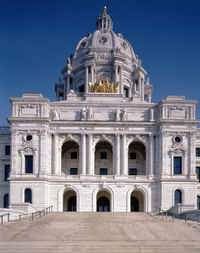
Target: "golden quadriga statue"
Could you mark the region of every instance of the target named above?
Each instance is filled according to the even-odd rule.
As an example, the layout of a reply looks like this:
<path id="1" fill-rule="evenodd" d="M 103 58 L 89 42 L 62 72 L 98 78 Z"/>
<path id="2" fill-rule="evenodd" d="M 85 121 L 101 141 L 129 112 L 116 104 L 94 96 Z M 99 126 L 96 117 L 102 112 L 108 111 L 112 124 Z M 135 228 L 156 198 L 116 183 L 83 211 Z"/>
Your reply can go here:
<path id="1" fill-rule="evenodd" d="M 93 85 L 90 81 L 89 84 L 90 92 L 95 93 L 118 93 L 119 82 L 113 83 L 111 83 L 107 80 L 101 80 L 101 78 L 98 78 L 98 79 Z"/>

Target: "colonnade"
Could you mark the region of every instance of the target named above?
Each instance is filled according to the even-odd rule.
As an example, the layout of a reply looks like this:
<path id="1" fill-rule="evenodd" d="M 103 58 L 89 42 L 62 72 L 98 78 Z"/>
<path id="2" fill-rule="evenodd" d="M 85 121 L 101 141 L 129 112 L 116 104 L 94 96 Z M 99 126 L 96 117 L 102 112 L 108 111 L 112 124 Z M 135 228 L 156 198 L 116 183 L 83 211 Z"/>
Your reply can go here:
<path id="1" fill-rule="evenodd" d="M 60 134 L 53 134 L 52 149 L 52 173 L 56 175 L 61 175 L 61 161 L 62 145 L 67 141 L 75 141 L 79 146 L 79 167 L 81 175 L 88 175 L 93 176 L 95 173 L 95 147 L 97 143 L 102 141 L 110 143 L 112 145 L 113 161 L 113 174 L 117 176 L 128 176 L 128 159 L 129 145 L 133 142 L 140 142 L 145 145 L 146 159 L 146 176 L 153 176 L 154 158 L 154 144 L 153 135 L 151 134 L 142 135 L 142 138 L 133 135 L 127 134 L 115 134 L 107 136 L 98 134 L 98 141 L 97 138 L 97 134 L 84 133 L 79 135 L 78 134 L 74 134 L 77 138 L 78 135 L 77 141 L 71 133 L 69 138 L 67 138 L 60 142 Z M 63 139 L 63 133 L 62 136 Z"/>

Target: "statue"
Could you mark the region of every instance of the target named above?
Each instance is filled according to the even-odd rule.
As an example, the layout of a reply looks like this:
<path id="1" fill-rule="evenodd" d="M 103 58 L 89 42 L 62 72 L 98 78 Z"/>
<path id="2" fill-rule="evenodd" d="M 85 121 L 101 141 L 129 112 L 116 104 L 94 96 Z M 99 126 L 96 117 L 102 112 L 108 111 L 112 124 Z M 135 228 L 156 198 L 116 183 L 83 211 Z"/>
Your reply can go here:
<path id="1" fill-rule="evenodd" d="M 100 79 L 102 78 L 100 76 L 94 84 L 90 82 L 88 83 L 90 90 L 91 93 L 116 93 L 118 92 L 119 82 L 114 83 L 110 83 L 108 79 L 104 80 Z"/>
<path id="2" fill-rule="evenodd" d="M 81 120 L 87 120 L 87 109 L 84 107 L 81 112 Z"/>
<path id="3" fill-rule="evenodd" d="M 121 112 L 121 119 L 122 121 L 126 121 L 127 119 L 127 113 L 124 108 Z"/>

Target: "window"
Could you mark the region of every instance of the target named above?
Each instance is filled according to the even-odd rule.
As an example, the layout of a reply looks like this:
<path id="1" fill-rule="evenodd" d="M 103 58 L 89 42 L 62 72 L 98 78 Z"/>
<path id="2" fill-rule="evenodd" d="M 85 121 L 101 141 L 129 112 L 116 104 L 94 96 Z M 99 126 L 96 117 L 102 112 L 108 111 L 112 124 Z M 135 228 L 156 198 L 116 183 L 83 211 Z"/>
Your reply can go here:
<path id="1" fill-rule="evenodd" d="M 174 157 L 174 175 L 177 175 L 182 174 L 182 157 Z"/>
<path id="2" fill-rule="evenodd" d="M 27 141 L 31 141 L 32 139 L 32 135 L 28 135 L 26 138 Z"/>
<path id="3" fill-rule="evenodd" d="M 197 196 L 197 209 L 199 209 L 200 211 L 200 196 Z"/>
<path id="4" fill-rule="evenodd" d="M 4 208 L 8 208 L 9 206 L 9 194 L 5 194 L 3 200 L 3 206 Z"/>
<path id="5" fill-rule="evenodd" d="M 10 175 L 10 165 L 8 164 L 6 164 L 4 168 L 4 181 L 8 181 L 8 179 Z"/>
<path id="6" fill-rule="evenodd" d="M 107 168 L 100 168 L 100 175 L 107 175 L 108 173 L 108 172 Z"/>
<path id="7" fill-rule="evenodd" d="M 199 182 L 200 182 L 200 167 L 196 167 L 196 176 Z"/>
<path id="8" fill-rule="evenodd" d="M 25 194 L 24 199 L 25 203 L 32 203 L 32 190 L 30 189 L 25 189 Z"/>
<path id="9" fill-rule="evenodd" d="M 78 173 L 78 169 L 76 168 L 70 168 L 70 175 L 77 175 Z"/>
<path id="10" fill-rule="evenodd" d="M 130 152 L 129 155 L 129 159 L 136 159 L 136 153 L 134 152 Z"/>
<path id="11" fill-rule="evenodd" d="M 137 168 L 129 168 L 129 175 L 137 175 Z"/>
<path id="12" fill-rule="evenodd" d="M 174 199 L 174 203 L 175 205 L 183 203 L 182 202 L 182 192 L 180 190 L 176 190 L 175 193 Z"/>
<path id="13" fill-rule="evenodd" d="M 135 83 L 136 91 L 140 90 L 139 89 L 139 81 L 137 80 L 135 80 Z"/>
<path id="14" fill-rule="evenodd" d="M 33 156 L 31 155 L 26 155 L 25 158 L 25 173 L 33 173 Z"/>
<path id="15" fill-rule="evenodd" d="M 196 148 L 196 157 L 200 157 L 200 148 Z"/>
<path id="16" fill-rule="evenodd" d="M 71 159 L 77 159 L 78 157 L 78 153 L 76 152 L 71 152 Z"/>
<path id="17" fill-rule="evenodd" d="M 124 96 L 128 98 L 129 96 L 129 89 L 126 87 L 124 87 Z"/>
<path id="18" fill-rule="evenodd" d="M 10 145 L 6 145 L 5 148 L 5 155 L 8 155 L 6 156 L 10 155 Z"/>
<path id="19" fill-rule="evenodd" d="M 107 159 L 107 152 L 100 152 L 100 159 Z"/>
<path id="20" fill-rule="evenodd" d="M 79 92 L 82 93 L 85 91 L 84 85 L 80 85 L 82 86 L 79 86 Z"/>

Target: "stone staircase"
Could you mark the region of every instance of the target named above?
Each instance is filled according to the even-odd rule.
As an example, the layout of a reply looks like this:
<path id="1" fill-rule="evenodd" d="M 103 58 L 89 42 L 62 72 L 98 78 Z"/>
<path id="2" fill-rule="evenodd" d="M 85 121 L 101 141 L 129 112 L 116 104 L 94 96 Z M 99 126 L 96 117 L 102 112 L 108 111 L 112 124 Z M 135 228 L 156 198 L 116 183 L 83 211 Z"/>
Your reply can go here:
<path id="1" fill-rule="evenodd" d="M 0 226 L 0 252 L 5 253 L 67 253 L 71 252 L 84 253 L 173 253 L 200 253 L 200 231 L 199 227 L 194 228 L 179 220 L 173 222 L 169 220 L 165 220 L 160 217 L 153 217 L 144 213 L 79 213 L 52 213 L 47 216 L 38 219 L 32 222 L 26 220 L 19 222 L 11 223 Z"/>

